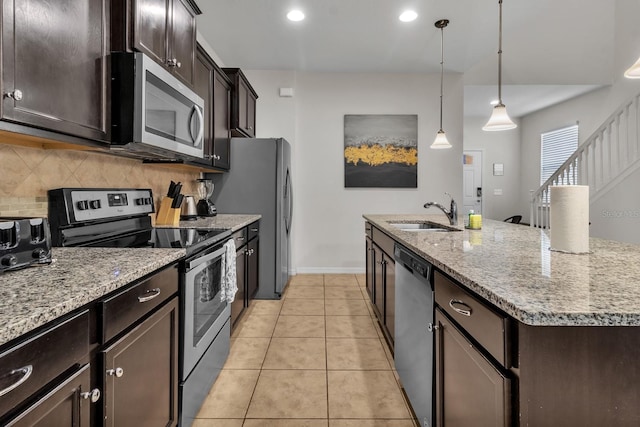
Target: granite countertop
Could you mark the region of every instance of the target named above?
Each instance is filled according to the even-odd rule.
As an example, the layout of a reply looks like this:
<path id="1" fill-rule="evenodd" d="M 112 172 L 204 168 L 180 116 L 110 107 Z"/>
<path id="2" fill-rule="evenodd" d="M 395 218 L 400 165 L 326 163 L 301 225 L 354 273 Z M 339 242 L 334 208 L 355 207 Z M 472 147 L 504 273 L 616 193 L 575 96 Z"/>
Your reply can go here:
<path id="1" fill-rule="evenodd" d="M 179 228 L 207 228 L 230 229 L 234 232 L 248 225 L 261 218 L 261 215 L 253 214 L 219 214 L 213 217 L 200 217 L 195 220 L 186 220 L 180 221 Z"/>
<path id="2" fill-rule="evenodd" d="M 0 273 L 0 336 L 0 346 L 30 331 L 91 302 L 156 270 L 177 261 L 186 255 L 186 249 L 130 248 L 54 248 L 52 253 L 54 261 L 51 265 L 40 265 L 12 272 Z M 234 232 L 261 218 L 261 215 L 242 215 L 220 214 L 214 217 L 180 222 L 179 228 L 213 228 L 230 229 Z"/>
<path id="3" fill-rule="evenodd" d="M 39 265 L 20 270 L 0 273 L 0 341 L 0 345 L 93 301 L 152 272 L 177 261 L 186 255 L 185 249 L 127 248 L 53 248 L 52 253 L 53 262 L 49 265 Z"/>
<path id="4" fill-rule="evenodd" d="M 456 280 L 469 289 L 523 323 L 538 326 L 640 326 L 640 246 L 590 237 L 590 254 L 577 255 L 549 251 L 549 233 L 536 228 L 484 219 L 482 230 L 466 230 L 451 232 L 416 232 L 402 231 L 388 223 L 393 222 L 431 221 L 449 226 L 445 215 L 415 215 L 364 215 L 364 218 Z"/>

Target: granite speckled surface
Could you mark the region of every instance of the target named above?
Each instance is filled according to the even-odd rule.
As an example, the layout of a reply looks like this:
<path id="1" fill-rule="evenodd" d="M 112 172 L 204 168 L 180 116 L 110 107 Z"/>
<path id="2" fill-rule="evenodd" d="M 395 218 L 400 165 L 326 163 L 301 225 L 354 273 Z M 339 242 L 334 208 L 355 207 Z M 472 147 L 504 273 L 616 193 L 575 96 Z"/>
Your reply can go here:
<path id="1" fill-rule="evenodd" d="M 195 220 L 186 220 L 180 221 L 179 228 L 209 228 L 230 229 L 234 232 L 244 227 L 261 218 L 261 215 L 253 214 L 255 215 L 241 214 L 219 214 L 213 217 L 200 217 Z"/>
<path id="2" fill-rule="evenodd" d="M 104 248 L 54 248 L 52 254 L 53 262 L 49 265 L 42 265 L 0 274 L 0 341 L 0 345 L 93 301 L 154 271 L 171 264 L 184 257 L 186 253 L 184 249 L 158 249 L 152 248 L 130 249 Z"/>
<path id="3" fill-rule="evenodd" d="M 640 246 L 590 237 L 590 254 L 576 255 L 549 251 L 548 232 L 524 226 L 483 219 L 483 230 L 466 230 L 451 232 L 418 232 L 402 231 L 388 223 L 430 220 L 448 226 L 448 220 L 442 215 L 415 215 L 363 215 L 366 219 L 395 239 L 427 260 L 475 293 L 523 323 L 538 326 L 640 326 Z"/>

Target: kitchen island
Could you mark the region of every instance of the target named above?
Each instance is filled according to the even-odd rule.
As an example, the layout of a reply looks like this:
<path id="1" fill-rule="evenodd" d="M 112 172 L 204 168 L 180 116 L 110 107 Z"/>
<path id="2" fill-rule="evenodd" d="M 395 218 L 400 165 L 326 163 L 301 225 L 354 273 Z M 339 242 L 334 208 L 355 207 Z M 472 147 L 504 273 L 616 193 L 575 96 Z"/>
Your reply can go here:
<path id="1" fill-rule="evenodd" d="M 455 399 L 463 400 L 485 397 L 492 425 L 565 426 L 639 425 L 640 420 L 640 327 L 640 246 L 594 238 L 590 239 L 590 255 L 576 255 L 549 251 L 549 235 L 543 230 L 485 219 L 482 230 L 438 231 L 404 231 L 391 224 L 431 221 L 449 227 L 443 215 L 363 215 L 374 236 L 388 239 L 407 248 L 435 267 L 435 401 L 436 425 L 448 424 L 450 416 L 474 410 L 474 405 L 455 404 Z M 463 371 L 470 375 L 481 372 L 477 377 L 451 381 L 451 377 Z M 465 370 L 462 360 L 483 368 L 479 371 Z M 397 314 L 403 307 L 391 306 Z M 466 305 L 474 306 L 473 310 L 462 310 Z M 451 354 L 458 355 L 455 366 Z M 488 318 L 494 323 L 481 323 Z M 379 275 L 367 275 L 375 280 Z"/>

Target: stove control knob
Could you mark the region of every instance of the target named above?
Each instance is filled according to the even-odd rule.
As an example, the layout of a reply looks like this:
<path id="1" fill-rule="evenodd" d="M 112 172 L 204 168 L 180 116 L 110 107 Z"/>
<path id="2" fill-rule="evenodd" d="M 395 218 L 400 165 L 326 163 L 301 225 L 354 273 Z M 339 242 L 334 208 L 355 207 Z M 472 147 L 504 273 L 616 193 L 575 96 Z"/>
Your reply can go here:
<path id="1" fill-rule="evenodd" d="M 47 252 L 45 249 L 41 248 L 36 248 L 32 253 L 32 257 L 35 259 L 42 259 L 46 258 Z"/>
<path id="2" fill-rule="evenodd" d="M 9 267 L 16 265 L 18 260 L 16 256 L 14 255 L 10 254 L 5 256 L 0 260 L 0 264 L 4 266 Z"/>
<path id="3" fill-rule="evenodd" d="M 80 210 L 85 210 L 89 209 L 89 204 L 87 200 L 77 201 L 77 208 Z"/>
<path id="4" fill-rule="evenodd" d="M 101 207 L 101 201 L 99 200 L 91 200 L 89 203 L 89 207 L 92 209 L 100 209 Z"/>

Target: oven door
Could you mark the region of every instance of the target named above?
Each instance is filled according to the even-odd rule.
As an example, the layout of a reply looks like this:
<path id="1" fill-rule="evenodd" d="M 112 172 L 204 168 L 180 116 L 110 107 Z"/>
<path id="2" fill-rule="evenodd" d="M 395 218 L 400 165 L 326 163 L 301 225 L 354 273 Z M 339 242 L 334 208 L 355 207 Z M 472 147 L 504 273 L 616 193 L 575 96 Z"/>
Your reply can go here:
<path id="1" fill-rule="evenodd" d="M 183 332 L 181 345 L 183 357 L 182 379 L 186 378 L 209 347 L 225 323 L 230 317 L 230 309 L 226 301 L 221 301 L 222 272 L 222 261 L 225 251 L 224 247 L 220 246 L 211 250 L 198 254 L 184 262 L 183 286 L 181 290 L 183 294 Z"/>

